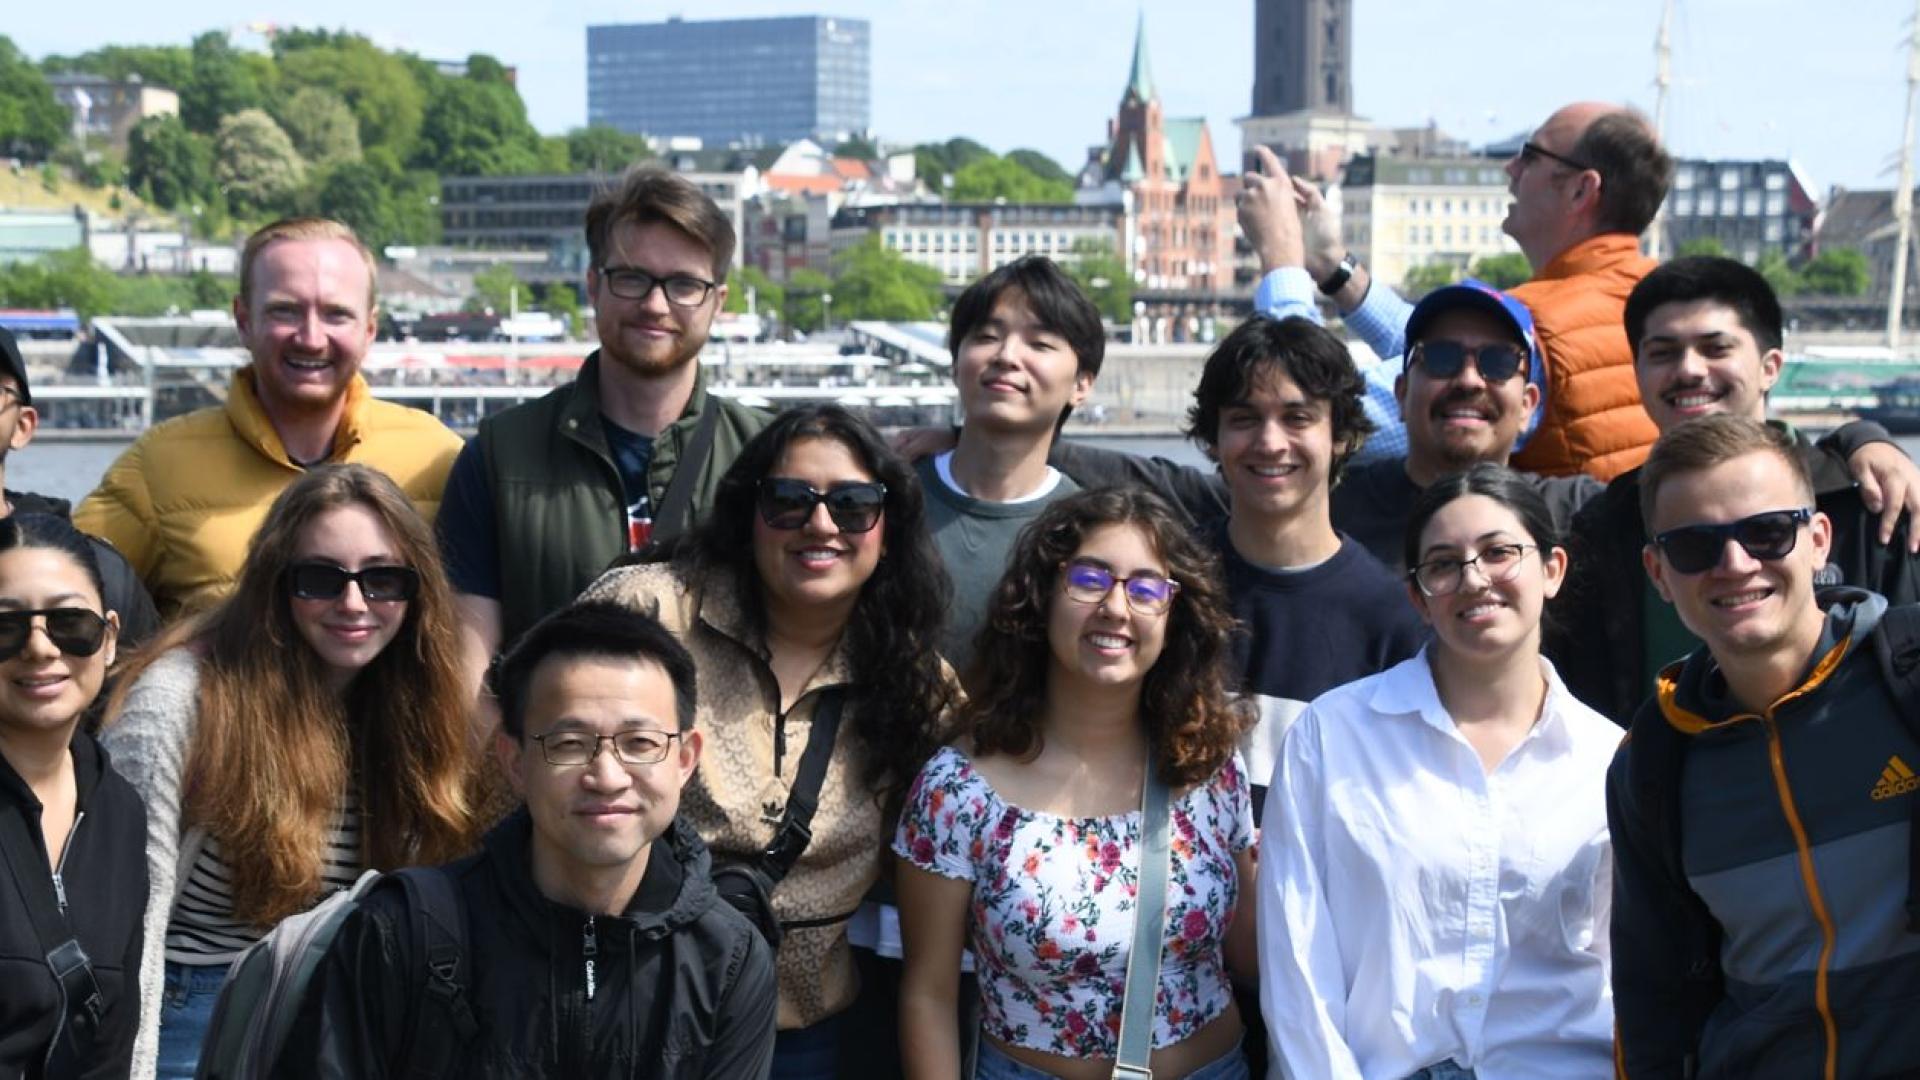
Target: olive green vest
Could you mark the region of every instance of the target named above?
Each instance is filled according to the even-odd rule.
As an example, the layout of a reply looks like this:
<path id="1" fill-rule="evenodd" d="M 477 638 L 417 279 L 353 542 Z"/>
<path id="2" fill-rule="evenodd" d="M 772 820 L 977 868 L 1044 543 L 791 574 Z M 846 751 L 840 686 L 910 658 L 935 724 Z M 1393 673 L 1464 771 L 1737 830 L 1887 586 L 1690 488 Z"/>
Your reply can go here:
<path id="1" fill-rule="evenodd" d="M 542 616 L 572 600 L 627 550 L 626 499 L 604 434 L 597 392 L 600 362 L 597 351 L 588 357 L 574 382 L 482 421 L 477 436 L 493 496 L 502 592 L 502 647 L 510 643 Z M 768 423 L 771 414 L 708 395 L 699 377 L 684 414 L 656 437 L 648 472 L 649 500 L 658 508 L 703 409 L 719 409 L 712 445 L 692 491 L 691 521 L 702 520 L 710 508 L 718 482 L 745 442 Z"/>

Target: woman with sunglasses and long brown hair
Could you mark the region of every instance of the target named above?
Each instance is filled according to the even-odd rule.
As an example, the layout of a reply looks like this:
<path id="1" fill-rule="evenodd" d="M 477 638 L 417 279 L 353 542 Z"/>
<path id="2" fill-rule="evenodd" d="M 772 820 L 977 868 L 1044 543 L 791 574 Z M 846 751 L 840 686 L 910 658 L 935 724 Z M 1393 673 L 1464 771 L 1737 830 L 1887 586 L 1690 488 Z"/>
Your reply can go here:
<path id="1" fill-rule="evenodd" d="M 1102 488 L 1051 503 L 1020 535 L 976 641 L 976 664 L 993 678 L 961 711 L 962 744 L 944 748 L 925 766 L 912 789 L 894 841 L 906 952 L 900 1031 L 908 1077 L 953 1080 L 959 1075 L 962 1039 L 955 1021 L 963 948 L 971 944 L 979 977 L 981 1026 L 976 1079 L 1090 1079 L 1114 1076 L 1130 964 L 1141 963 L 1135 933 L 1151 836 L 1168 838 L 1157 974 L 1140 1031 L 1153 1075 L 1194 1080 L 1244 1080 L 1250 1071 L 1241 1049 L 1244 1030 L 1228 973 L 1251 979 L 1255 965 L 1251 793 L 1234 747 L 1253 716 L 1230 696 L 1229 611 L 1215 560 L 1161 499 L 1139 488 Z M 1159 829 L 1145 822 L 1143 800 L 1151 784 L 1165 795 Z"/>
<path id="2" fill-rule="evenodd" d="M 720 861 L 756 858 L 772 842 L 824 700 L 839 698 L 843 711 L 804 851 L 771 898 L 783 934 L 777 950 L 779 1029 L 772 1077 L 836 1076 L 842 1020 L 858 989 L 846 923 L 881 873 L 883 844 L 905 786 L 939 742 L 938 730 L 955 695 L 951 676 L 935 650 L 947 594 L 946 578 L 926 532 L 919 482 L 868 423 L 836 405 L 788 409 L 745 446 L 718 486 L 712 515 L 668 563 L 622 567 L 606 574 L 583 595 L 637 606 L 677 632 L 698 663 L 698 726 L 706 738 L 705 761 L 683 794 L 681 808 Z"/>
<path id="3" fill-rule="evenodd" d="M 140 1013 L 136 983 L 145 895 L 145 816 L 138 797 L 80 725 L 114 659 L 120 619 L 104 606 L 102 575 L 89 540 L 62 519 L 42 514 L 16 514 L 0 521 L 0 1076 L 125 1077 Z"/>
<path id="4" fill-rule="evenodd" d="M 448 861 L 468 851 L 474 833 L 467 798 L 471 756 L 451 597 L 430 528 L 386 475 L 359 464 L 312 468 L 279 495 L 252 541 L 234 594 L 214 610 L 168 630 L 120 684 L 102 738 L 147 803 L 150 890 L 141 978 L 144 1005 L 134 1076 L 189 1077 L 194 1071 L 214 1001 L 230 961 L 280 920 L 309 908 L 368 869 Z"/>

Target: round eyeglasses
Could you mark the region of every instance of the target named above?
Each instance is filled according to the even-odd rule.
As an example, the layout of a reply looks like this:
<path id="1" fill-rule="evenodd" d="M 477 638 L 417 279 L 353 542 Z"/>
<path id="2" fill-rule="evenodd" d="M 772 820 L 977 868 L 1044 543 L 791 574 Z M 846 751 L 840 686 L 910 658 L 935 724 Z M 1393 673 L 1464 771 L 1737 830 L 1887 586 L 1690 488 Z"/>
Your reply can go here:
<path id="1" fill-rule="evenodd" d="M 1467 567 L 1476 567 L 1488 583 L 1511 581 L 1528 551 L 1537 550 L 1537 545 L 1514 543 L 1490 544 L 1470 559 L 1457 556 L 1440 556 L 1418 564 L 1409 574 L 1423 595 L 1431 598 L 1453 594 L 1461 588 Z"/>

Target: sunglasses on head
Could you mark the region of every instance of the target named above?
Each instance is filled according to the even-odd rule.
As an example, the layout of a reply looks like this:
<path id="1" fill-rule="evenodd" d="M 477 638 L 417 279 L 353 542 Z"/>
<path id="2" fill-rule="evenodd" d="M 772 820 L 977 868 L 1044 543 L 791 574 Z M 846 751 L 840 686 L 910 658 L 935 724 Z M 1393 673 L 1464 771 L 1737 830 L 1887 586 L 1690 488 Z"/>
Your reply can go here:
<path id="1" fill-rule="evenodd" d="M 93 656 L 101 648 L 107 626 L 107 620 L 98 613 L 82 608 L 57 608 L 52 609 L 0 611 L 0 660 L 12 659 L 24 649 L 31 635 L 35 616 L 44 617 L 46 634 L 55 647 L 67 655 L 81 657 Z"/>
<path id="2" fill-rule="evenodd" d="M 413 568 L 405 566 L 369 566 L 353 573 L 331 563 L 311 562 L 294 564 L 288 568 L 288 588 L 293 597 L 305 600 L 334 600 L 340 598 L 350 582 L 358 585 L 363 599 L 367 602 L 397 602 L 411 600 L 418 591 L 419 575 Z"/>
<path id="3" fill-rule="evenodd" d="M 1813 511 L 1807 507 L 1758 513 L 1729 523 L 1688 525 L 1665 531 L 1655 536 L 1654 542 L 1674 571 L 1684 574 L 1699 574 L 1720 565 L 1728 539 L 1737 542 L 1750 557 L 1763 561 L 1779 560 L 1790 554 L 1796 546 L 1800 528 L 1810 521 Z"/>
<path id="4" fill-rule="evenodd" d="M 1499 383 L 1511 378 L 1527 364 L 1528 355 L 1521 347 L 1503 342 L 1471 347 L 1459 342 L 1444 340 L 1428 340 L 1415 345 L 1410 358 L 1431 377 L 1444 380 L 1458 376 L 1471 358 L 1483 380 L 1489 383 Z"/>
<path id="5" fill-rule="evenodd" d="M 824 503 L 836 528 L 843 533 L 863 533 L 875 528 L 885 507 L 886 487 L 882 482 L 853 482 L 834 484 L 823 494 L 805 481 L 789 478 L 767 478 L 759 482 L 757 500 L 758 510 L 765 524 L 774 529 L 793 530 L 804 527 L 813 515 L 815 507 Z"/>

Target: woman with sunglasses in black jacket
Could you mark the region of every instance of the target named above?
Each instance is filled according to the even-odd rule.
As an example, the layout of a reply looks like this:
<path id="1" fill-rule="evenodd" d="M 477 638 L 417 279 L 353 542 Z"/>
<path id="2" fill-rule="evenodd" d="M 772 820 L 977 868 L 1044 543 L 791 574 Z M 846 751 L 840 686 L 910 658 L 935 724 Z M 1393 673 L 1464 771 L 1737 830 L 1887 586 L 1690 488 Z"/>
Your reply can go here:
<path id="1" fill-rule="evenodd" d="M 698 726 L 706 738 L 705 759 L 682 796 L 681 814 L 694 824 L 718 862 L 756 858 L 773 840 L 826 700 L 840 699 L 842 712 L 804 851 L 772 894 L 772 909 L 783 930 L 776 956 L 780 1001 L 773 1078 L 840 1075 L 840 1041 L 858 986 L 847 923 L 882 870 L 882 846 L 907 784 L 940 742 L 939 729 L 957 691 L 935 649 L 949 586 L 925 527 L 923 498 L 916 477 L 866 422 L 836 405 L 788 409 L 744 446 L 718 487 L 712 514 L 669 561 L 616 568 L 582 595 L 633 606 L 661 620 L 692 652 L 698 669 Z M 863 1026 L 848 1038 L 870 1043 L 876 1035 Z"/>
<path id="2" fill-rule="evenodd" d="M 20 513 L 0 521 L 0 876 L 0 1001 L 0 1076 L 123 1077 L 128 1073 L 139 1010 L 136 986 L 146 892 L 144 811 L 135 790 L 109 767 L 107 755 L 80 727 L 81 718 L 99 692 L 115 654 L 119 617 L 104 607 L 101 572 L 88 539 L 59 517 Z"/>

